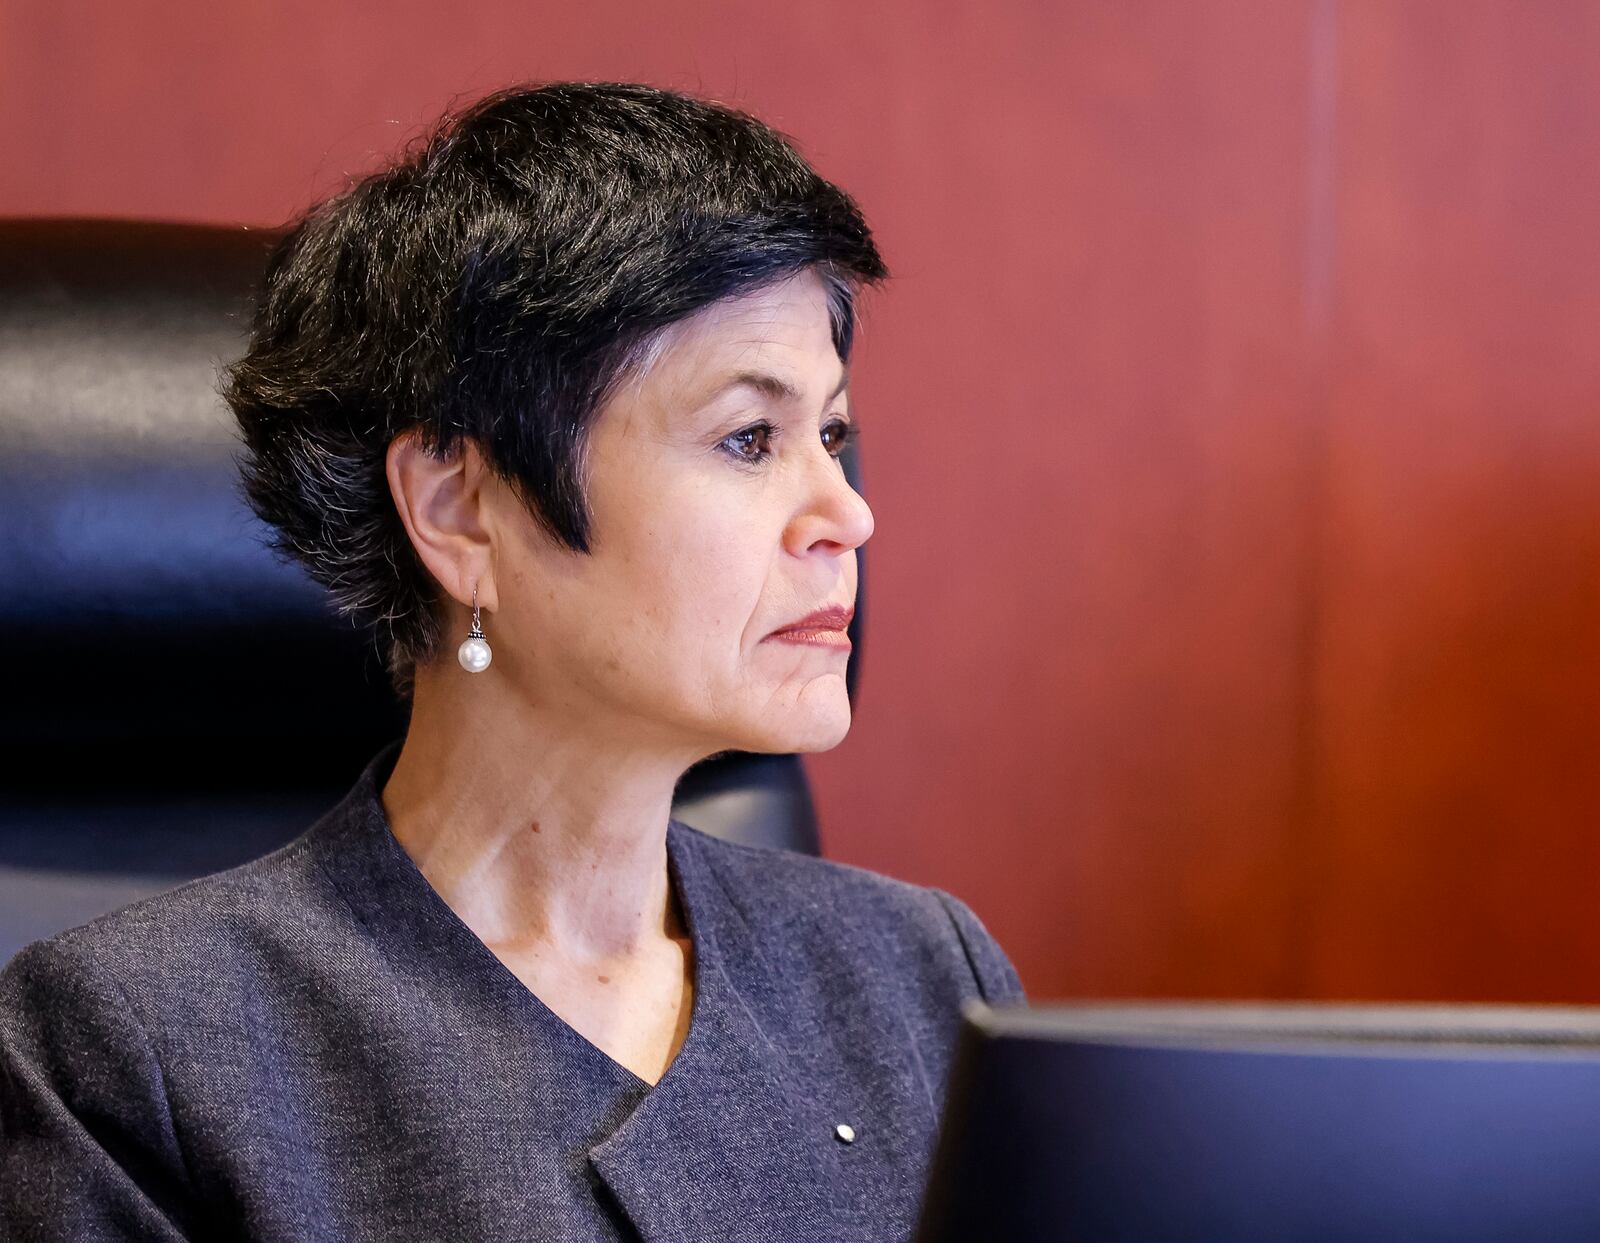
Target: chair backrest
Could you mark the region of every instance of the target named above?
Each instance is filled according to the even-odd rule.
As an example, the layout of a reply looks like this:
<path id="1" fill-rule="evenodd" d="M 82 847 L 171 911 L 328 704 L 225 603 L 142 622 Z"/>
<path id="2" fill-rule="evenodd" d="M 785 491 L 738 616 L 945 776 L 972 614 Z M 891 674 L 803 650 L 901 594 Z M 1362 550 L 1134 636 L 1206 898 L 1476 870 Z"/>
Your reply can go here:
<path id="1" fill-rule="evenodd" d="M 339 796 L 379 746 L 405 732 L 406 718 L 369 643 L 331 609 L 323 589 L 267 549 L 266 533 L 239 496 L 236 425 L 217 393 L 218 367 L 243 351 L 255 284 L 274 234 L 248 229 L 122 221 L 0 220 L 0 642 L 11 655 L 0 715 L 0 963 L 24 944 L 170 885 L 256 857 L 296 835 Z M 816 853 L 817 823 L 800 757 L 732 753 L 716 756 L 686 773 L 675 795 L 674 816 L 718 836 Z M 854 698 L 864 611 L 860 597 L 848 683 Z M 844 468 L 859 488 L 859 464 L 851 449 Z"/>

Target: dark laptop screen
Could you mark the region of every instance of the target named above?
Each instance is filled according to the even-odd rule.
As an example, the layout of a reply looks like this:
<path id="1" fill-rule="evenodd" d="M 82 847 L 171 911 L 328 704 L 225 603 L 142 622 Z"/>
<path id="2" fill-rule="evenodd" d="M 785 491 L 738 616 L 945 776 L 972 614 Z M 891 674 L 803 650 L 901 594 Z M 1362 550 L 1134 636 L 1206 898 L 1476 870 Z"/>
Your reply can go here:
<path id="1" fill-rule="evenodd" d="M 974 1005 L 966 1016 L 919 1234 L 922 1243 L 956 1240 L 1345 1240 L 1600 1239 L 1600 1010 L 1553 1007 L 1366 1007 L 1156 1004 L 1000 1010 Z"/>

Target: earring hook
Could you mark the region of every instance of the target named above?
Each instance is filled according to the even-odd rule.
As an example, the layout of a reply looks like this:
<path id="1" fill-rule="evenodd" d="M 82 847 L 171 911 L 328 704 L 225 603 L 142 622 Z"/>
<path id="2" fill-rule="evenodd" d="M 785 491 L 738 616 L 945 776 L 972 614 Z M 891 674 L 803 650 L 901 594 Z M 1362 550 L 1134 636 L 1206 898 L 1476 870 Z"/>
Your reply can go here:
<path id="1" fill-rule="evenodd" d="M 482 630 L 477 583 L 473 584 L 473 613 L 472 626 L 469 635 L 458 648 L 458 662 L 470 673 L 480 673 L 488 667 L 492 659 L 492 651 Z"/>

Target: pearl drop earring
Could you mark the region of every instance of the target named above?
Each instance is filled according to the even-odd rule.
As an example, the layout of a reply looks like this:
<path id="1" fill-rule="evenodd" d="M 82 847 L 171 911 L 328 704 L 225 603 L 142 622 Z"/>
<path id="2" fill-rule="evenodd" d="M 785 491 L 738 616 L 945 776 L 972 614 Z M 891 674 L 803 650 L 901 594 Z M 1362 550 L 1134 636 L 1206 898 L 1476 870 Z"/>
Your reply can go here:
<path id="1" fill-rule="evenodd" d="M 488 668 L 492 659 L 492 650 L 487 642 L 482 629 L 477 594 L 477 588 L 474 584 L 473 595 L 473 614 L 472 627 L 467 639 L 462 642 L 458 649 L 458 661 L 465 670 L 472 673 L 480 673 Z"/>

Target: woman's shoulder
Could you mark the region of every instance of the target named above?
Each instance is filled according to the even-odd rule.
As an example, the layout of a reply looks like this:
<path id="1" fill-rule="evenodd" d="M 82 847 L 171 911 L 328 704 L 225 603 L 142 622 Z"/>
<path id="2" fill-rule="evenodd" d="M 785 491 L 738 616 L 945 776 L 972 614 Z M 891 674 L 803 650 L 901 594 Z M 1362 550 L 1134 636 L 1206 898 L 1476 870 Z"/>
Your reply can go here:
<path id="1" fill-rule="evenodd" d="M 748 926 L 762 934 L 762 940 L 786 947 L 842 946 L 863 958 L 889 960 L 910 971 L 945 959 L 970 972 L 979 995 L 992 1002 L 1021 998 L 1022 990 L 1015 969 L 984 923 L 962 899 L 943 889 L 920 885 L 851 864 L 782 849 L 729 842 L 674 820 L 674 836 L 681 852 L 691 852 Z"/>
<path id="2" fill-rule="evenodd" d="M 248 863 L 191 880 L 35 941 L 19 950 L 0 970 L 0 1004 L 18 990 L 59 985 L 67 975 L 81 982 L 91 976 L 103 981 L 126 1004 L 139 1011 L 151 992 L 180 993 L 188 982 L 220 998 L 246 961 L 270 955 L 270 942 L 292 935 L 314 935 L 321 880 L 309 855 L 311 829 L 281 847 Z"/>
<path id="3" fill-rule="evenodd" d="M 784 889 L 803 889 L 820 885 L 832 891 L 879 896 L 891 901 L 919 901 L 936 891 L 857 865 L 789 849 L 739 842 L 711 834 L 674 818 L 671 823 L 674 839 L 697 852 L 722 873 L 737 875 Z"/>

